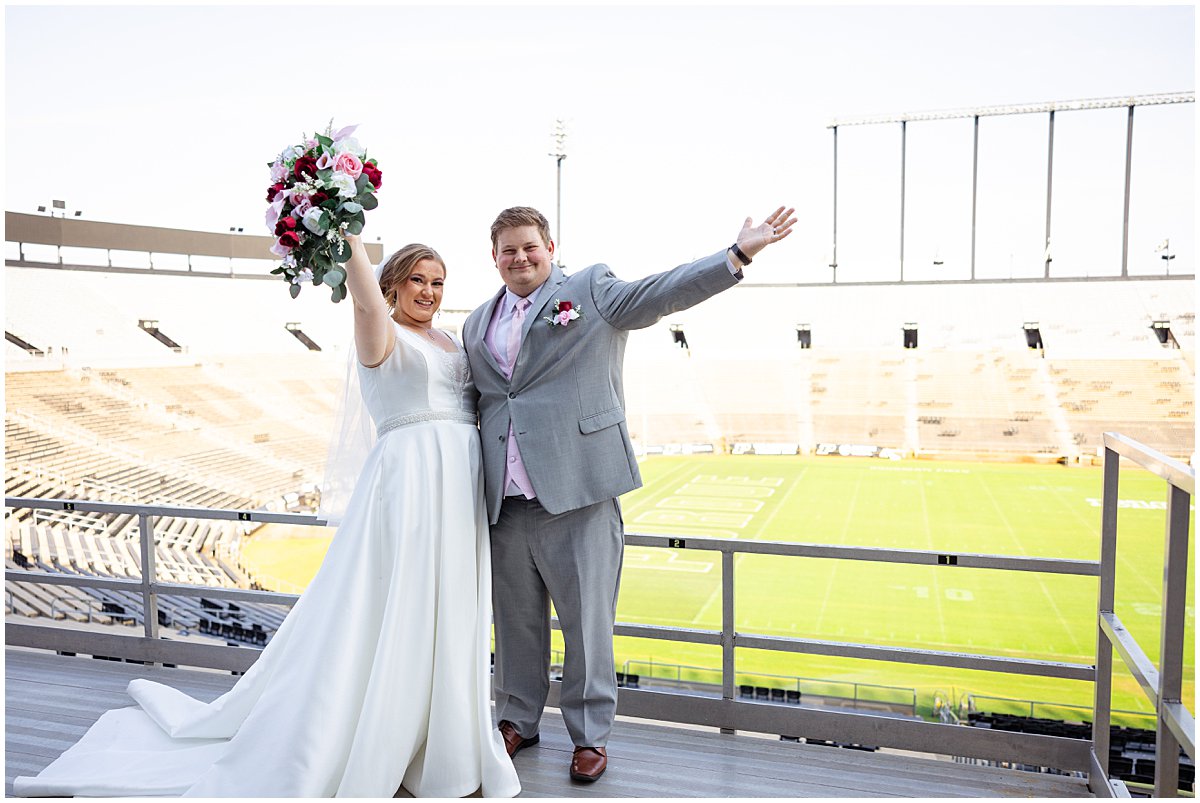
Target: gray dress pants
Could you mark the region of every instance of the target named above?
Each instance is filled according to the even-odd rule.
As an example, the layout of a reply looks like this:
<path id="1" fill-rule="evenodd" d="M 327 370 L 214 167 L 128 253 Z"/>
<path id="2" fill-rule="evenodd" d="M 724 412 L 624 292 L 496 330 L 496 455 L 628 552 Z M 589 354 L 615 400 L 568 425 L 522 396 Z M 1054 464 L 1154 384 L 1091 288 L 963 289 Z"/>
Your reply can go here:
<path id="1" fill-rule="evenodd" d="M 623 522 L 616 498 L 557 515 L 548 514 L 536 499 L 505 497 L 497 523 L 491 527 L 494 620 L 496 644 L 494 685 L 498 720 L 509 720 L 524 738 L 536 734 L 549 689 L 550 639 L 550 606 L 553 601 L 563 635 L 565 648 L 560 707 L 568 732 L 575 746 L 606 746 L 616 711 L 617 692 L 612 636 L 623 555 Z"/>

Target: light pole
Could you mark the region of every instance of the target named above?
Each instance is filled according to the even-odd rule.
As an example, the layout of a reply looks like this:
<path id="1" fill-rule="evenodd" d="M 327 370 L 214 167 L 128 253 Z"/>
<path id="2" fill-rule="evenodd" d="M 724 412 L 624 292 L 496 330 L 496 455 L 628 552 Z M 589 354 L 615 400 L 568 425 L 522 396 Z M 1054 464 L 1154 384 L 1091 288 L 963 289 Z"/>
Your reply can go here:
<path id="1" fill-rule="evenodd" d="M 1163 241 L 1160 250 L 1163 252 L 1160 257 L 1165 263 L 1166 276 L 1170 276 L 1170 260 L 1174 259 L 1175 255 L 1170 253 L 1169 238 Z"/>
<path id="2" fill-rule="evenodd" d="M 567 135 L 565 122 L 563 118 L 557 118 L 552 136 L 553 142 L 553 150 L 549 155 L 555 158 L 556 162 L 556 227 L 555 240 L 557 256 L 557 262 L 561 267 L 563 263 L 561 255 L 562 246 L 561 233 L 561 189 L 562 163 L 567 156 L 565 145 Z"/>

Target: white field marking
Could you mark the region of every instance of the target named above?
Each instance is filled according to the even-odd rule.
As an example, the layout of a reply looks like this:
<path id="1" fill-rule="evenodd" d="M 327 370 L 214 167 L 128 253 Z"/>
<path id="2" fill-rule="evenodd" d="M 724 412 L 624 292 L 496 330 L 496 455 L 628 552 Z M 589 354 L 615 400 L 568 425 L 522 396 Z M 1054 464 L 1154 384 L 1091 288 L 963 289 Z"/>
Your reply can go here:
<path id="1" fill-rule="evenodd" d="M 623 508 L 623 512 L 627 517 L 636 515 L 643 507 L 648 505 L 650 501 L 665 496 L 669 496 L 670 492 L 667 488 L 667 483 L 676 481 L 677 476 L 683 476 L 691 467 L 686 462 L 681 465 L 674 467 L 655 481 L 662 484 L 662 489 L 649 495 L 635 503 Z"/>
<path id="2" fill-rule="evenodd" d="M 1073 648 L 1080 654 L 1088 654 L 1081 645 L 1077 636 L 1069 626 L 1067 621 L 1055 601 L 1054 596 L 1049 590 L 1039 573 L 1032 573 L 1037 579 L 1038 584 L 1058 619 L 1059 624 L 1066 632 L 1072 643 Z M 987 481 L 981 481 L 980 484 L 1005 526 L 1015 546 L 1022 555 L 1027 555 L 1020 542 L 1008 519 L 988 485 Z"/>
<path id="3" fill-rule="evenodd" d="M 709 512 L 696 513 L 687 511 L 673 511 L 653 510 L 639 515 L 634 523 L 668 527 L 733 527 L 741 529 L 747 526 L 752 518 L 752 514 Z"/>
<path id="4" fill-rule="evenodd" d="M 1117 507 L 1125 509 L 1158 510 L 1167 510 L 1167 502 L 1164 500 L 1148 500 L 1118 499 Z M 1102 498 L 1084 498 L 1090 507 L 1097 508 L 1102 507 Z M 1191 505 L 1189 510 L 1194 511 L 1196 506 Z"/>
<path id="5" fill-rule="evenodd" d="M 718 497 L 733 498 L 754 498 L 765 499 L 770 497 L 775 493 L 775 489 L 721 484 L 704 484 L 691 482 L 676 490 L 675 496 L 694 496 L 706 498 Z"/>
<path id="6" fill-rule="evenodd" d="M 925 482 L 916 482 L 920 489 L 921 506 L 923 522 L 927 538 L 927 545 L 932 551 L 933 547 L 932 529 L 930 525 L 928 514 L 928 506 L 925 488 Z M 933 575 L 933 583 L 935 587 L 934 598 L 940 634 L 940 640 L 945 642 L 947 638 L 944 615 L 942 611 L 940 593 L 938 593 L 938 577 L 936 571 Z"/>
<path id="7" fill-rule="evenodd" d="M 631 555 L 626 555 L 624 562 L 625 568 L 649 569 L 654 570 L 695 573 L 707 573 L 713 570 L 713 564 L 709 562 L 686 560 L 680 558 L 678 552 L 665 552 L 656 549 L 653 553 L 639 553 Z"/>
<path id="8" fill-rule="evenodd" d="M 806 466 L 797 476 L 792 479 L 791 483 L 771 512 L 758 528 L 752 538 L 756 539 L 762 534 L 773 519 L 785 506 L 787 501 L 796 488 L 800 486 L 801 481 L 808 471 Z M 718 584 L 708 599 L 701 607 L 693 620 L 693 624 L 700 622 L 709 609 L 717 602 L 722 599 L 722 584 Z M 737 574 L 736 567 L 746 555 L 745 553 L 734 554 L 734 573 Z"/>
<path id="9" fill-rule="evenodd" d="M 822 632 L 822 626 L 826 613 L 830 606 L 830 596 L 840 561 L 825 561 L 828 565 L 827 578 L 825 590 L 821 604 L 820 612 L 815 623 L 813 632 L 818 634 Z M 864 475 L 860 471 L 856 477 L 854 491 L 845 514 L 841 535 L 841 543 L 845 543 Z"/>
<path id="10" fill-rule="evenodd" d="M 1058 494 L 1065 509 L 1078 519 L 1083 522 L 1090 532 L 1091 536 L 1100 538 L 1100 522 L 1084 516 L 1076 503 L 1078 498 L 1073 495 L 1074 490 L 1072 487 L 1070 498 L 1062 499 L 1063 493 Z M 1118 550 L 1117 558 L 1119 567 L 1134 569 L 1130 575 L 1142 584 L 1147 592 L 1156 594 L 1160 593 L 1162 589 L 1155 588 L 1151 581 L 1138 572 L 1126 552 Z"/>
<path id="11" fill-rule="evenodd" d="M 690 482 L 701 484 L 720 484 L 778 488 L 784 483 L 785 478 L 777 477 L 768 477 L 754 478 L 742 476 L 696 475 Z"/>
<path id="12" fill-rule="evenodd" d="M 722 499 L 685 497 L 673 496 L 657 502 L 656 508 L 737 512 L 754 514 L 762 509 L 763 503 L 758 501 L 738 499 Z"/>
<path id="13" fill-rule="evenodd" d="M 1161 603 L 1133 602 L 1128 604 L 1131 609 L 1137 614 L 1157 618 L 1161 617 Z M 1192 606 L 1185 606 L 1185 615 L 1189 618 L 1195 618 L 1195 608 Z"/>
<path id="14" fill-rule="evenodd" d="M 868 471 L 875 471 L 906 472 L 931 473 L 968 474 L 972 472 L 968 469 L 945 468 L 898 466 L 878 465 L 880 466 L 869 466 Z"/>

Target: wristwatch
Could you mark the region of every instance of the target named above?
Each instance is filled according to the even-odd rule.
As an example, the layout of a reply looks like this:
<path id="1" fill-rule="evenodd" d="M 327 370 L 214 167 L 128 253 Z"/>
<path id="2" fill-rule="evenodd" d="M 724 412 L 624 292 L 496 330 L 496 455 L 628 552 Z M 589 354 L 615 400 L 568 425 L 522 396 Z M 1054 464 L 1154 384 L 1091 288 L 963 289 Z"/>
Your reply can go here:
<path id="1" fill-rule="evenodd" d="M 752 260 L 741 250 L 735 241 L 730 247 L 730 249 L 737 258 L 743 265 L 743 266 L 751 264 Z"/>

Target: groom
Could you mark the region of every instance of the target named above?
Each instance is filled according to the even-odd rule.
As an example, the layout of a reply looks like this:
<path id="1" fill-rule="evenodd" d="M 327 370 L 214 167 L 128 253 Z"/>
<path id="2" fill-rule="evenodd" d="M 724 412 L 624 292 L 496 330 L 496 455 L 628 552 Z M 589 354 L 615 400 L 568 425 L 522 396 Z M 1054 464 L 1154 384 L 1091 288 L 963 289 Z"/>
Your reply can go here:
<path id="1" fill-rule="evenodd" d="M 538 727 L 549 689 L 550 603 L 554 603 L 566 647 L 559 708 L 575 747 L 569 775 L 577 781 L 595 781 L 607 768 L 606 744 L 616 712 L 617 695 L 612 638 L 622 561 L 624 528 L 617 497 L 642 485 L 625 420 L 622 368 L 628 330 L 649 327 L 665 315 L 685 309 L 737 284 L 751 259 L 766 246 L 787 236 L 796 220 L 781 207 L 757 227 L 747 218 L 734 245 L 706 258 L 637 281 L 621 282 L 606 265 L 596 264 L 568 277 L 552 261 L 555 248 L 546 218 L 534 208 L 516 207 L 501 211 L 491 228 L 494 261 L 505 287 L 468 317 L 462 330 L 479 399 L 486 497 L 491 533 L 496 651 L 494 680 L 497 715 L 509 755 L 538 742 Z"/>

